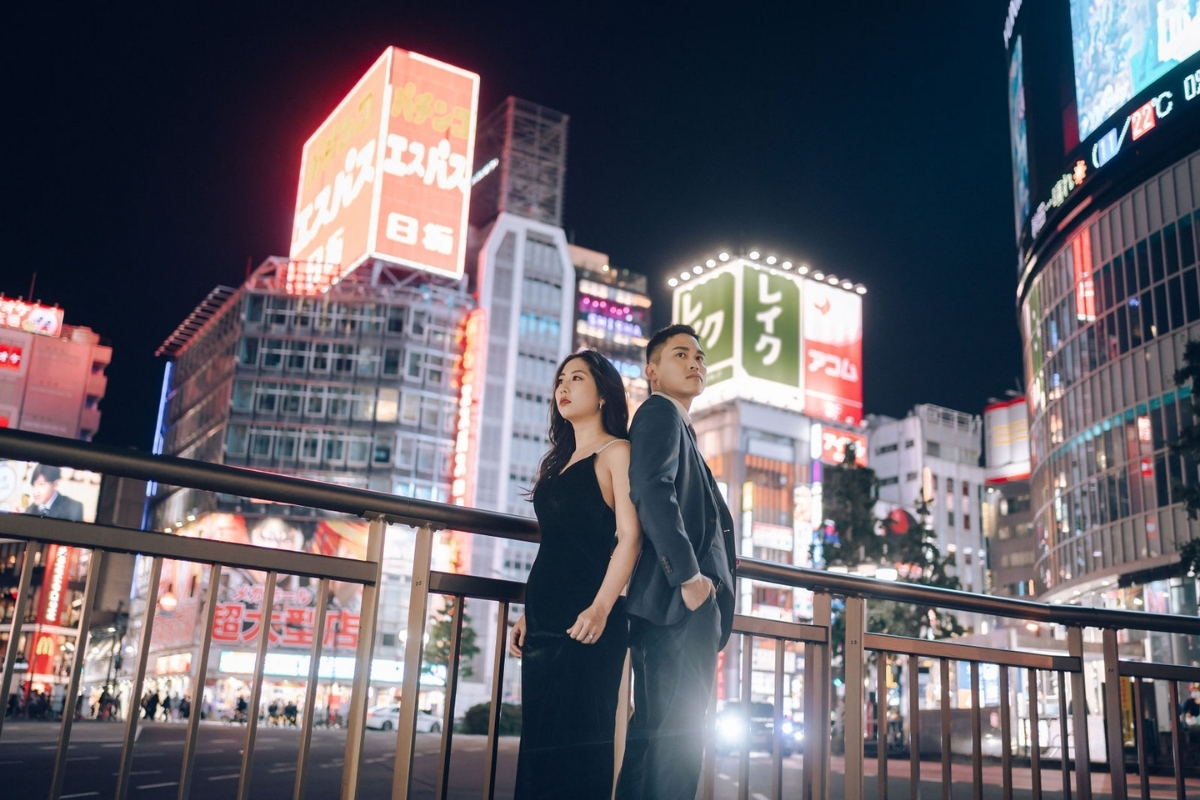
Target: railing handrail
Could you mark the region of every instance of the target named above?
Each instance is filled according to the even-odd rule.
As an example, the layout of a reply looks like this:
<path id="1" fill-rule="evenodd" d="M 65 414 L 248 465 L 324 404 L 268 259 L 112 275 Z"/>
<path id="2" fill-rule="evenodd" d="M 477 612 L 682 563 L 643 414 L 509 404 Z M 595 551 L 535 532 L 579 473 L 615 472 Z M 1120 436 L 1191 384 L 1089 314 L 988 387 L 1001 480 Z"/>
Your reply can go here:
<path id="1" fill-rule="evenodd" d="M 245 468 L 123 449 L 12 429 L 1 429 L 0 434 L 0 457 L 37 462 L 244 497 L 317 508 L 357 516 L 383 515 L 391 521 L 431 525 L 435 528 L 467 531 L 478 534 L 534 542 L 540 540 L 535 520 L 517 516 L 411 498 Z"/>
<path id="2" fill-rule="evenodd" d="M 948 610 L 979 613 L 1073 627 L 1110 628 L 1200 635 L 1200 617 L 1054 604 L 977 594 L 957 590 L 812 569 L 742 557 L 739 561 L 738 578 L 747 578 L 837 595 L 896 601 Z"/>
<path id="3" fill-rule="evenodd" d="M 244 468 L 152 454 L 5 428 L 0 431 L 0 456 L 44 463 L 258 499 L 312 507 L 359 516 L 383 515 L 391 520 L 534 542 L 539 540 L 537 521 L 497 512 L 449 505 Z M 1174 615 L 1037 602 L 812 569 L 742 557 L 738 576 L 832 594 L 874 598 L 1067 626 L 1141 630 L 1200 635 L 1200 618 Z"/>

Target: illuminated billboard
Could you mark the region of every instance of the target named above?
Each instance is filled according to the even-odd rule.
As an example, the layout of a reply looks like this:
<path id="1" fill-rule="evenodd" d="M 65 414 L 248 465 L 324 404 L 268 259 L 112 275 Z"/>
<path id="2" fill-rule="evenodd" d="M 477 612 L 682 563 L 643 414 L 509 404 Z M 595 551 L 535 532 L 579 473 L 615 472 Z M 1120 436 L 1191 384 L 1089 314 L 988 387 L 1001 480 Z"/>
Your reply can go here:
<path id="1" fill-rule="evenodd" d="M 62 309 L 5 297 L 0 294 L 0 326 L 48 336 L 57 336 L 62 333 L 63 327 L 64 313 Z"/>
<path id="2" fill-rule="evenodd" d="M 994 403 L 985 407 L 983 416 L 986 453 L 985 481 L 988 485 L 1028 479 L 1031 469 L 1028 429 L 1027 405 L 1025 398 L 1021 397 L 1006 401 Z"/>
<path id="3" fill-rule="evenodd" d="M 479 82 L 476 74 L 394 47 L 387 49 L 304 145 L 287 278 L 289 292 L 310 295 L 326 288 L 373 258 L 456 279 L 463 274 Z"/>
<path id="4" fill-rule="evenodd" d="M 856 292 L 742 259 L 737 259 L 688 280 L 674 290 L 672 320 L 693 326 L 706 353 L 709 372 L 706 391 L 695 401 L 701 409 L 737 397 L 799 412 L 813 417 L 846 424 L 860 424 L 862 416 L 862 298 Z"/>
<path id="5" fill-rule="evenodd" d="M 74 521 L 95 522 L 101 478 L 98 473 L 23 461 L 0 460 L 0 513 L 30 514 Z"/>
<path id="6" fill-rule="evenodd" d="M 1071 222 L 1093 201 L 1103 205 L 1130 190 L 1146 174 L 1166 166 L 1193 145 L 1200 120 L 1200 7 L 1192 0 L 1050 0 L 1038 3 L 1011 2 L 1004 32 L 1007 61 L 1009 120 L 1017 238 L 1020 249 L 1020 268 L 1024 274 L 1036 266 L 1036 252 L 1047 245 L 1056 249 L 1072 233 Z"/>

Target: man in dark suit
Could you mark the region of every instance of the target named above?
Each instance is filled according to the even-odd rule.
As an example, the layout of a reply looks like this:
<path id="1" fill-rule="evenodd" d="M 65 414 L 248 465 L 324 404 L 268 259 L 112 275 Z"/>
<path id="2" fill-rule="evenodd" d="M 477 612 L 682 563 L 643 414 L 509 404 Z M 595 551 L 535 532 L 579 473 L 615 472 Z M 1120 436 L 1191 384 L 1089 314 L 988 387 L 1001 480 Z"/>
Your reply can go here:
<path id="1" fill-rule="evenodd" d="M 61 478 L 61 471 L 59 467 L 39 464 L 34 470 L 31 481 L 31 494 L 32 502 L 24 513 L 73 521 L 83 521 L 83 507 L 81 503 L 58 492 L 58 484 Z"/>
<path id="2" fill-rule="evenodd" d="M 634 676 L 634 712 L 627 734 L 627 746 L 616 795 L 624 800 L 694 800 L 703 758 L 705 723 L 718 654 L 730 635 L 735 601 L 735 548 L 729 511 L 696 444 L 689 414 L 691 403 L 704 389 L 706 377 L 704 354 L 693 328 L 675 324 L 658 332 L 648 341 L 646 373 L 654 394 L 638 409 L 631 426 L 630 491 L 643 531 L 643 549 L 630 580 L 627 608 L 631 620 L 630 645 Z"/>

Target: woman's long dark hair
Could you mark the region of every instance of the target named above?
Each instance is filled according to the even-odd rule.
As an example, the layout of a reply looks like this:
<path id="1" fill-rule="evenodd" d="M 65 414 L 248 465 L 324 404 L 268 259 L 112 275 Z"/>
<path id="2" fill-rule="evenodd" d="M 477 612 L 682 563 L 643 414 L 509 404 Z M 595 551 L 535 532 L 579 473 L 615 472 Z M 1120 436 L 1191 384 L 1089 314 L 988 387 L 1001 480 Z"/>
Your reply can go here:
<path id="1" fill-rule="evenodd" d="M 559 474 L 570 461 L 576 446 L 574 428 L 561 414 L 554 398 L 559 379 L 569 363 L 576 359 L 582 360 L 587 366 L 595 382 L 600 400 L 602 400 L 601 419 L 604 431 L 614 437 L 627 440 L 629 423 L 628 406 L 623 382 L 615 367 L 596 350 L 586 349 L 572 354 L 565 358 L 556 371 L 551 391 L 550 406 L 550 419 L 547 437 L 550 448 L 541 461 L 536 482 L 527 495 L 531 498 L 544 481 Z"/>

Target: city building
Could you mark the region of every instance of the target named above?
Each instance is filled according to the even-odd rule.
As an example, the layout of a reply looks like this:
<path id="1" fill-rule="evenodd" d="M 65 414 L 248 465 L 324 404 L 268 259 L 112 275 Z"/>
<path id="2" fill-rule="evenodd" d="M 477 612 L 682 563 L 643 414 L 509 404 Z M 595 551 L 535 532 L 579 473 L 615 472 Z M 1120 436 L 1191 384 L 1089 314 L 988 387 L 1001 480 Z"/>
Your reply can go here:
<path id="1" fill-rule="evenodd" d="M 1178 568 L 1180 548 L 1200 536 L 1200 520 L 1188 519 L 1177 488 L 1197 483 L 1197 464 L 1170 449 L 1183 427 L 1195 423 L 1188 406 L 1196 387 L 1174 382 L 1187 342 L 1200 339 L 1200 152 L 1196 133 L 1200 128 L 1200 38 L 1179 33 L 1200 26 L 1195 8 L 1161 6 L 1157 16 L 1128 13 L 1106 17 L 1102 24 L 1073 18 L 1062 4 L 1024 5 L 1004 39 L 1007 45 L 1020 322 L 1028 402 L 1033 527 L 1038 547 L 1034 591 L 1045 601 L 1196 615 L 1196 581 Z M 1141 658 L 1195 664 L 1200 650 L 1185 638 L 1153 635 L 1138 643 Z M 1150 57 L 1132 68 L 1133 51 L 1117 48 L 1118 41 L 1146 41 Z"/>
<path id="2" fill-rule="evenodd" d="M 995 596 L 1030 597 L 1035 593 L 1034 566 L 1037 556 L 1037 540 L 1034 534 L 1029 474 L 1030 470 L 1027 406 L 1023 396 L 991 403 L 984 409 L 985 451 L 985 487 L 981 509 L 988 567 L 987 593 Z"/>
<path id="3" fill-rule="evenodd" d="M 575 349 L 589 348 L 599 351 L 614 364 L 624 381 L 632 413 L 649 395 L 649 386 L 644 374 L 645 346 L 651 332 L 651 301 L 647 293 L 647 281 L 644 275 L 612 267 L 606 254 L 570 244 L 569 249 L 576 272 L 576 288 Z"/>
<path id="4" fill-rule="evenodd" d="M 464 463 L 475 420 L 470 396 L 478 321 L 464 274 L 479 76 L 407 51 L 388 47 L 303 146 L 290 256 L 268 258 L 238 287 L 217 286 L 158 349 L 170 359 L 164 377 L 154 452 L 444 502 L 463 502 Z M 153 529 L 170 533 L 355 558 L 366 555 L 367 522 L 244 498 L 151 485 L 149 518 Z M 308 578 L 280 575 L 272 620 L 276 636 L 265 662 L 264 700 L 300 700 L 313 639 L 320 636 L 324 647 L 316 713 L 338 718 L 355 665 L 361 594 L 354 586 L 333 586 L 324 631 L 314 631 L 318 587 Z M 151 565 L 142 559 L 135 573 L 125 638 L 136 642 L 149 610 L 156 614 L 147 688 L 169 696 L 190 692 L 208 571 L 201 565 L 179 562 L 163 567 L 157 609 L 145 608 Z M 231 715 L 247 686 L 262 625 L 265 574 L 231 569 L 221 574 L 205 697 L 217 717 Z M 393 524 L 385 537 L 378 634 L 370 669 L 375 700 L 391 700 L 399 686 L 412 568 L 413 530 Z M 442 533 L 435 544 L 435 569 L 465 571 L 470 553 L 454 533 Z M 436 678 L 424 689 L 422 707 L 439 706 L 444 694 Z"/>
<path id="5" fill-rule="evenodd" d="M 89 442 L 98 430 L 107 382 L 106 371 L 113 352 L 90 327 L 64 324 L 65 312 L 60 308 L 0 296 L 0 426 Z M 32 625 L 27 624 L 18 648 L 16 689 L 25 703 L 42 691 L 61 708 L 77 638 L 81 599 L 91 560 L 89 550 L 52 544 L 36 555 L 40 569 L 31 591 Z M 78 521 L 96 521 L 102 476 L 90 472 L 20 461 L 0 460 L 0 513 L 25 513 Z M 7 652 L 25 543 L 0 541 L 0 659 Z M 111 591 L 98 597 L 97 610 L 114 608 Z M 107 564 L 102 581 L 118 574 L 119 557 Z"/>
<path id="6" fill-rule="evenodd" d="M 980 463 L 983 425 L 980 417 L 929 404 L 920 404 L 901 420 L 872 414 L 868 418 L 868 443 L 872 467 L 878 476 L 881 511 L 901 508 L 916 516 L 919 502 L 923 497 L 929 512 L 927 522 L 935 535 L 938 548 L 953 559 L 953 575 L 957 576 L 964 590 L 974 592 L 985 591 L 986 555 L 981 517 L 981 503 L 984 485 L 984 469 Z"/>
<path id="7" fill-rule="evenodd" d="M 487 335 L 481 347 L 474 399 L 479 413 L 467 482 L 470 506 L 532 518 L 534 510 L 525 493 L 533 486 L 545 450 L 553 380 L 558 363 L 573 350 L 576 280 L 566 235 L 562 228 L 563 188 L 566 168 L 568 116 L 511 96 L 480 123 L 471 213 L 472 229 L 469 276 Z M 471 538 L 470 570 L 475 574 L 524 582 L 536 554 L 538 545 L 479 536 Z M 462 681 L 459 690 L 463 705 L 486 700 L 492 665 L 490 656 L 498 635 L 494 614 L 473 614 L 482 654 L 472 668 L 480 681 Z M 505 696 L 519 697 L 519 668 L 505 672 Z M 516 607 L 513 620 L 522 612 Z"/>
<path id="8" fill-rule="evenodd" d="M 685 267 L 667 280 L 674 290 L 672 320 L 695 327 L 708 362 L 707 388 L 690 407 L 698 444 L 734 516 L 740 555 L 788 564 L 811 565 L 824 535 L 825 521 L 821 511 L 821 468 L 841 462 L 851 442 L 863 453 L 867 441 L 862 429 L 862 286 L 771 254 L 752 250 L 743 254 L 720 253 Z M 811 619 L 811 594 L 749 580 L 740 580 L 738 613 L 786 621 Z M 752 654 L 751 688 L 754 701 L 774 698 L 774 652 L 761 645 Z M 794 652 L 785 653 L 785 715 L 799 708 L 803 669 Z M 718 698 L 725 700 L 724 687 L 737 685 L 742 660 L 736 638 L 719 659 Z"/>
<path id="9" fill-rule="evenodd" d="M 316 296 L 288 292 L 289 259 L 270 258 L 240 288 L 217 287 L 158 351 L 172 359 L 165 372 L 158 452 L 441 502 L 450 500 L 458 411 L 461 346 L 474 301 L 459 283 L 380 262 L 358 269 Z M 150 501 L 153 530 L 361 559 L 366 549 L 367 522 L 194 490 L 158 488 Z M 156 621 L 151 688 L 181 694 L 187 690 L 192 654 L 197 651 L 203 568 L 194 564 L 174 564 L 160 590 L 177 598 L 168 618 Z M 263 575 L 226 575 L 209 670 L 218 706 L 230 707 L 242 691 L 255 645 L 254 626 L 241 625 L 258 611 Z M 396 683 L 407 616 L 413 535 L 410 529 L 391 525 L 385 548 L 379 639 L 374 659 L 391 667 L 373 667 L 373 676 L 389 672 Z M 281 641 L 280 655 L 307 655 L 317 586 L 306 578 L 288 577 L 279 582 L 288 612 L 311 627 Z M 352 664 L 357 639 L 358 597 L 338 595 L 327 633 L 327 652 Z M 303 673 L 296 674 L 295 659 L 279 659 L 287 674 L 269 671 L 273 691 L 296 697 Z M 458 558 L 454 539 L 439 540 L 438 568 L 454 570 Z M 136 628 L 148 574 L 142 569 L 131 615 Z M 344 665 L 328 678 L 346 678 Z"/>

